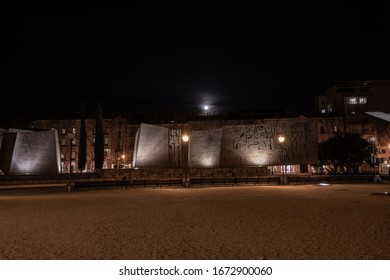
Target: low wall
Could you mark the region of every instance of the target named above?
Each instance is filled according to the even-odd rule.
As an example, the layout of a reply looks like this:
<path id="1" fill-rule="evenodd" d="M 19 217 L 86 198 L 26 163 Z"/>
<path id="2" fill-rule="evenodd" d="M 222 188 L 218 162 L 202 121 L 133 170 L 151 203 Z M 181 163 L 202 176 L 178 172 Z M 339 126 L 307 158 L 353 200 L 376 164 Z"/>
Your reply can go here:
<path id="1" fill-rule="evenodd" d="M 154 168 L 132 169 L 103 169 L 99 171 L 100 176 L 104 178 L 122 178 L 125 176 L 130 179 L 165 179 L 180 178 L 184 177 L 187 170 L 187 176 L 192 178 L 213 177 L 241 177 L 264 176 L 268 176 L 270 171 L 265 167 L 247 167 L 245 168 L 190 168 L 186 169 L 182 168 Z"/>
<path id="2" fill-rule="evenodd" d="M 185 177 L 184 169 L 106 169 L 93 173 L 72 173 L 71 176 L 72 181 L 83 182 L 121 180 L 125 175 L 127 180 L 158 180 L 181 179 Z M 236 178 L 240 179 L 262 177 L 278 177 L 270 174 L 262 168 L 223 168 L 195 169 L 193 168 L 188 170 L 187 176 L 193 180 L 219 178 L 225 178 L 229 179 Z M 317 184 L 321 182 L 336 183 L 369 183 L 373 182 L 373 174 L 331 174 L 327 175 L 287 175 L 289 184 Z M 54 184 L 69 183 L 69 173 L 53 175 L 25 175 L 9 176 L 4 175 L 0 176 L 0 185 Z M 381 175 L 382 183 L 390 183 L 390 175 Z"/>

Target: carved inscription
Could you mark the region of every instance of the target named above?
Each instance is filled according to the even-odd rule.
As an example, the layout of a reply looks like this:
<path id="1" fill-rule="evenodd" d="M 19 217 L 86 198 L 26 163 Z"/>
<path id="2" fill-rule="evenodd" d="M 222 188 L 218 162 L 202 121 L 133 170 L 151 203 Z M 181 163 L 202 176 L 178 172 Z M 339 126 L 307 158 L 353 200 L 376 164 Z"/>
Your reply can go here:
<path id="1" fill-rule="evenodd" d="M 275 132 L 275 128 L 267 124 L 262 124 L 260 125 L 249 125 L 237 126 L 233 127 L 233 149 L 238 150 L 271 150 L 275 149 L 275 143 L 274 138 Z"/>

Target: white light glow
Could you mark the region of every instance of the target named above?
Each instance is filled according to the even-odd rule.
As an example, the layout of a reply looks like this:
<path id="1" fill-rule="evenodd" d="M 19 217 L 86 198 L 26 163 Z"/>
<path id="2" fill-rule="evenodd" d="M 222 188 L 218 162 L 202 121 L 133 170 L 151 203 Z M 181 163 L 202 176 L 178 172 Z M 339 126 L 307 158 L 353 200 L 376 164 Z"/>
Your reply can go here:
<path id="1" fill-rule="evenodd" d="M 188 135 L 184 135 L 183 134 L 182 139 L 184 142 L 188 142 L 189 140 L 189 136 Z"/>
<path id="2" fill-rule="evenodd" d="M 279 136 L 278 139 L 279 144 L 280 143 L 284 143 L 285 141 L 285 137 L 283 136 Z"/>
<path id="3" fill-rule="evenodd" d="M 269 164 L 270 156 L 270 155 L 265 152 L 259 151 L 253 154 L 247 154 L 245 158 L 249 165 L 254 166 L 263 166 L 267 165 L 268 162 Z"/>
<path id="4" fill-rule="evenodd" d="M 214 155 L 211 155 L 203 157 L 201 161 L 201 165 L 204 167 L 212 167 L 216 165 L 218 159 L 213 156 Z"/>

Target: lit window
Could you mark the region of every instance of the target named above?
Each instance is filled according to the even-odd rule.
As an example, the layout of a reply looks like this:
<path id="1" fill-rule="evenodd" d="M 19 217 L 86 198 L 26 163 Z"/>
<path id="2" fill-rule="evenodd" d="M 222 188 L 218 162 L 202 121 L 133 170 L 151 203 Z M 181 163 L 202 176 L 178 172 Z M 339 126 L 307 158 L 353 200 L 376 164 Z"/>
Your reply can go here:
<path id="1" fill-rule="evenodd" d="M 76 134 L 76 128 L 72 128 L 72 132 L 75 136 Z"/>
<path id="2" fill-rule="evenodd" d="M 61 138 L 61 146 L 65 146 L 65 141 L 66 143 L 65 139 L 66 138 Z"/>
<path id="3" fill-rule="evenodd" d="M 367 98 L 365 97 L 351 97 L 348 99 L 348 103 L 353 105 L 358 104 L 366 104 L 367 102 Z"/>
<path id="4" fill-rule="evenodd" d="M 323 109 L 322 108 L 321 113 L 326 113 L 326 111 L 327 110 Z"/>
<path id="5" fill-rule="evenodd" d="M 334 132 L 337 132 L 338 131 L 338 127 L 336 126 L 334 126 Z"/>
<path id="6" fill-rule="evenodd" d="M 61 131 L 61 135 L 65 135 L 66 131 L 65 128 L 62 128 Z"/>
<path id="7" fill-rule="evenodd" d="M 104 144 L 107 145 L 108 145 L 108 137 L 105 137 L 104 140 Z"/>
<path id="8" fill-rule="evenodd" d="M 366 104 L 367 100 L 368 99 L 364 97 L 360 97 L 359 100 L 359 104 Z"/>

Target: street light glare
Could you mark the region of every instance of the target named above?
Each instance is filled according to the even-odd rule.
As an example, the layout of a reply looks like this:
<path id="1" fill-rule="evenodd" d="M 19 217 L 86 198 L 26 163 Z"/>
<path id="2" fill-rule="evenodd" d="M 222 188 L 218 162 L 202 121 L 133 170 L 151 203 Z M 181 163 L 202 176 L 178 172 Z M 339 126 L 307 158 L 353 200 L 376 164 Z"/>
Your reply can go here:
<path id="1" fill-rule="evenodd" d="M 285 142 L 285 137 L 283 136 L 279 136 L 278 138 L 278 142 L 283 143 Z"/>
<path id="2" fill-rule="evenodd" d="M 207 111 L 209 108 L 208 104 L 207 106 L 206 104 L 203 108 L 205 108 L 203 109 Z"/>
<path id="3" fill-rule="evenodd" d="M 184 142 L 188 142 L 189 140 L 189 136 L 188 135 L 184 135 L 183 134 L 182 139 Z"/>

